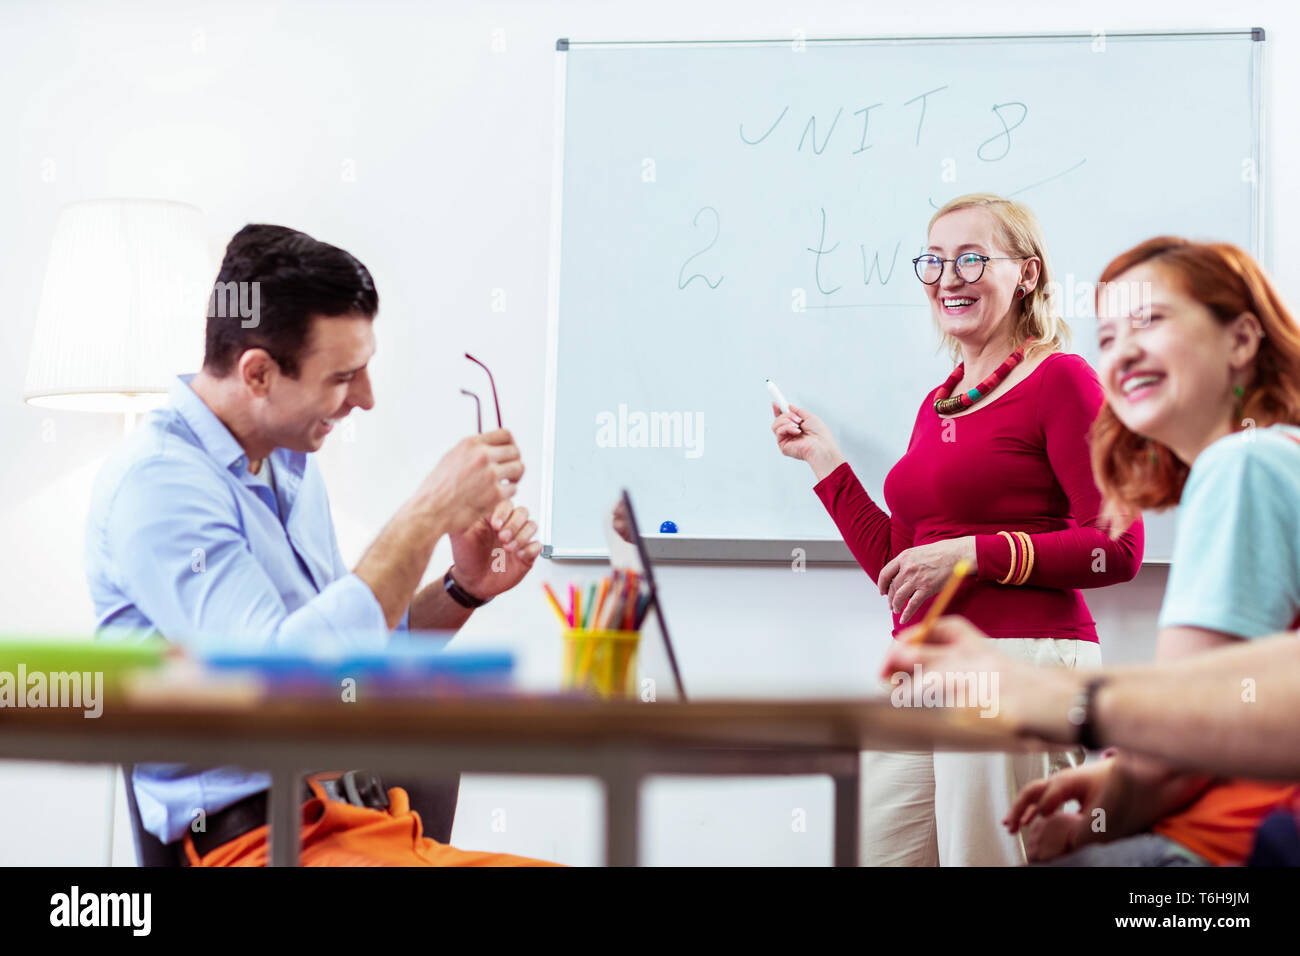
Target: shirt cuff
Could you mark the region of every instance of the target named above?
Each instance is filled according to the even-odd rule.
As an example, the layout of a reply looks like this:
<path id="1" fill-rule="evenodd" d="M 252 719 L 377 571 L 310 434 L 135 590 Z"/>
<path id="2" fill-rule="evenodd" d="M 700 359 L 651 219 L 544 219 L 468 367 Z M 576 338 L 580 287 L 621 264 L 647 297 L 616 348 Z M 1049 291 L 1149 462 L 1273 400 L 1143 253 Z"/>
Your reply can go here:
<path id="1" fill-rule="evenodd" d="M 813 491 L 825 501 L 825 494 L 835 487 L 839 486 L 852 477 L 852 469 L 846 460 L 838 466 L 830 473 L 814 485 Z"/>
<path id="2" fill-rule="evenodd" d="M 1010 542 L 1000 534 L 976 534 L 977 580 L 997 582 L 1008 576 L 1011 569 L 1012 556 Z"/>
<path id="3" fill-rule="evenodd" d="M 339 650 L 368 650 L 382 648 L 387 642 L 389 632 L 383 610 L 369 586 L 353 572 L 336 580 L 323 589 L 318 596 L 292 616 L 282 630 L 280 646 L 299 646 L 305 649 L 322 650 L 323 637 Z"/>

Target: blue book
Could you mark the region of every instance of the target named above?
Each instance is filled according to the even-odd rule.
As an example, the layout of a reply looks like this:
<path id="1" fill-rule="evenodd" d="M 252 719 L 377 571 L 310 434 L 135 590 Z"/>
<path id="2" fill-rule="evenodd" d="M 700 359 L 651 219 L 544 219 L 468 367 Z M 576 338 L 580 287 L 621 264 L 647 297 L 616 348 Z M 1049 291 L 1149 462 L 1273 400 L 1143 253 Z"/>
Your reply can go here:
<path id="1" fill-rule="evenodd" d="M 507 651 L 463 651 L 446 649 L 444 641 L 415 641 L 395 642 L 383 650 L 323 655 L 308 654 L 301 651 L 272 650 L 257 653 L 216 651 L 202 655 L 203 664 L 216 670 L 249 670 L 278 688 L 300 688 L 304 690 L 338 690 L 346 679 L 353 679 L 358 692 L 417 692 L 504 689 L 514 669 L 515 655 Z"/>

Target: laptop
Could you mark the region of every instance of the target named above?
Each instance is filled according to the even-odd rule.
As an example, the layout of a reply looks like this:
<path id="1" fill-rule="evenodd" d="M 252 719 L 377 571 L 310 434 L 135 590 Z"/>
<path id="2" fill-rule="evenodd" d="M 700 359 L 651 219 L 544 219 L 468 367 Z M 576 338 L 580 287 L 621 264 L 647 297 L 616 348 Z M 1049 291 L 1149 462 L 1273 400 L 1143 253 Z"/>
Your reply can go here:
<path id="1" fill-rule="evenodd" d="M 625 488 L 605 522 L 605 533 L 609 549 L 611 567 L 624 571 L 635 571 L 645 583 L 648 590 L 647 617 L 652 612 L 656 615 L 669 665 L 679 698 L 684 701 L 686 696 L 650 559 L 637 522 L 629 493 Z"/>

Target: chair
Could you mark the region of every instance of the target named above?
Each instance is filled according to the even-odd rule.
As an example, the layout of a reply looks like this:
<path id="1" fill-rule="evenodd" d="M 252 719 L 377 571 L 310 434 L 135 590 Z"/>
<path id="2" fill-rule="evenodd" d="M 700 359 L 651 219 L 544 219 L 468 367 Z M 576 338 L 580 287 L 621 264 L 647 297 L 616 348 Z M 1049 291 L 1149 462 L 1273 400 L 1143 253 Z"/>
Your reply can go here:
<path id="1" fill-rule="evenodd" d="M 460 774 L 448 777 L 427 778 L 411 785 L 399 784 L 408 794 L 412 810 L 419 814 L 425 835 L 443 844 L 449 843 L 458 799 Z M 173 867 L 181 865 L 176 847 L 165 844 L 144 828 L 135 794 L 132 780 L 134 765 L 123 765 L 126 795 L 132 831 L 139 865 L 145 867 Z"/>
<path id="2" fill-rule="evenodd" d="M 407 783 L 397 783 L 409 796 L 411 809 L 419 815 L 425 835 L 442 844 L 450 843 L 460 784 L 460 774 L 445 777 L 425 778 Z"/>
<path id="3" fill-rule="evenodd" d="M 175 867 L 181 864 L 175 847 L 163 843 L 155 836 L 144 828 L 133 786 L 133 764 L 122 765 L 126 787 L 126 796 L 138 865 L 145 867 Z"/>

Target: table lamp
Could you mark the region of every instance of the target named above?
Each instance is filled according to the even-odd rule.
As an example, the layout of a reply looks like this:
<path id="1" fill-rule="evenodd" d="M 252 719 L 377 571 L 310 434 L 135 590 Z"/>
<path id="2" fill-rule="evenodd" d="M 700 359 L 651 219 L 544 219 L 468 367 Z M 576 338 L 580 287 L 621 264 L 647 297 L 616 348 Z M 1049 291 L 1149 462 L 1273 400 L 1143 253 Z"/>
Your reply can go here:
<path id="1" fill-rule="evenodd" d="M 96 199 L 72 203 L 60 211 L 51 246 L 23 394 L 26 403 L 51 409 L 125 413 L 128 432 L 139 413 L 163 404 L 175 374 L 197 369 L 202 352 L 204 321 L 215 272 L 209 252 L 201 209 L 185 203 L 144 199 Z"/>

